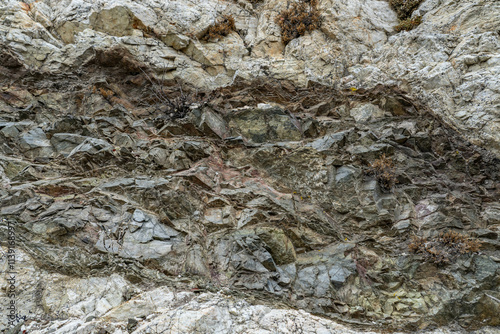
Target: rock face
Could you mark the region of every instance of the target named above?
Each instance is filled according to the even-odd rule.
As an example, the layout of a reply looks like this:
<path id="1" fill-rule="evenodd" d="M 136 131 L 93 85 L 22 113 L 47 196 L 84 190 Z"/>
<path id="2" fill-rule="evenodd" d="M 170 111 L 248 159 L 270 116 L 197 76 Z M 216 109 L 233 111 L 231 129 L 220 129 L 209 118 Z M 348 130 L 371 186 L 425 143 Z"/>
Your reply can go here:
<path id="1" fill-rule="evenodd" d="M 291 41 L 286 47 L 281 43 L 279 28 L 274 19 L 288 4 L 278 0 L 254 1 L 166 1 L 88 0 L 74 1 L 46 0 L 21 7 L 18 1 L 8 0 L 0 9 L 0 41 L 7 49 L 3 59 L 20 58 L 24 67 L 46 73 L 77 73 L 92 62 L 107 66 L 119 62 L 121 66 L 133 72 L 140 65 L 154 70 L 159 75 L 188 82 L 200 88 L 211 89 L 230 84 L 238 77 L 246 79 L 262 78 L 291 80 L 301 87 L 311 81 L 348 88 L 369 89 L 379 84 L 400 87 L 425 104 L 476 145 L 487 147 L 498 155 L 500 148 L 498 113 L 500 106 L 499 80 L 500 44 L 498 30 L 499 2 L 489 0 L 470 0 L 466 1 L 424 0 L 413 14 L 423 16 L 422 24 L 410 32 L 395 33 L 393 26 L 397 24 L 397 16 L 385 1 L 351 0 L 321 0 L 318 5 L 323 21 L 321 29 Z M 205 43 L 198 40 L 220 15 L 233 15 L 237 31 L 216 42 Z M 126 56 L 109 51 L 116 48 L 126 52 Z M 9 60 L 12 67 L 18 64 L 16 60 Z"/>
<path id="2" fill-rule="evenodd" d="M 13 299 L 17 308 L 12 333 L 210 333 L 356 333 L 365 330 L 425 331 L 495 333 L 500 309 L 500 202 L 499 173 L 500 49 L 498 20 L 500 4 L 492 1 L 423 1 L 413 15 L 422 15 L 423 23 L 411 32 L 394 33 L 397 17 L 386 1 L 322 0 L 317 3 L 323 19 L 321 28 L 283 45 L 275 18 L 288 5 L 282 1 L 144 1 L 45 0 L 27 4 L 9 0 L 0 4 L 0 232 L 3 241 L 15 234 L 16 284 L 10 284 L 7 276 L 1 276 L 0 305 L 4 311 Z M 449 230 L 481 240 L 480 252 L 463 251 L 446 263 L 435 263 L 409 251 L 413 235 L 432 239 Z M 237 30 L 215 41 L 201 41 L 204 34 L 220 15 L 233 15 Z M 168 104 L 187 100 L 187 117 L 175 118 Z M 12 269 L 7 256 L 1 257 L 2 273 Z M 0 318 L 1 329 L 11 327 L 7 316 Z M 2 252 L 9 255 L 9 242 L 2 242 Z M 357 326 L 356 330 L 337 325 L 334 321 Z M 8 296 L 12 285 L 16 289 L 15 299 Z M 381 173 L 373 166 L 386 162 Z M 174 82 L 183 82 L 183 91 Z"/>

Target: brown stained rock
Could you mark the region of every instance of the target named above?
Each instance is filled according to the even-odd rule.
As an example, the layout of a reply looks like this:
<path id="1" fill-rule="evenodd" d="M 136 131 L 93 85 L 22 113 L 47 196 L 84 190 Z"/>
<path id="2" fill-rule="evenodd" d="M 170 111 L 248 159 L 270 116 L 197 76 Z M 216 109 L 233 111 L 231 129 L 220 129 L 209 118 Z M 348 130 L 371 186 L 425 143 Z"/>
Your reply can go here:
<path id="1" fill-rule="evenodd" d="M 89 24 L 94 30 L 104 32 L 114 36 L 122 36 L 131 35 L 133 31 L 134 16 L 130 10 L 126 7 L 122 6 L 117 6 L 110 9 L 106 9 L 99 12 L 95 12 L 91 14 L 89 20 Z"/>
<path id="2" fill-rule="evenodd" d="M 93 65 L 116 68 L 120 71 L 136 73 L 140 72 L 140 63 L 135 60 L 128 50 L 122 47 L 117 46 L 110 49 L 97 49 L 94 56 L 91 61 L 86 64 Z"/>
<path id="3" fill-rule="evenodd" d="M 33 98 L 32 94 L 28 91 L 19 87 L 2 87 L 0 94 L 0 101 L 5 102 L 6 104 L 20 109 L 28 107 Z"/>
<path id="4" fill-rule="evenodd" d="M 22 62 L 11 52 L 2 45 L 2 50 L 0 54 L 0 62 L 1 66 L 8 68 L 18 68 L 22 66 Z"/>
<path id="5" fill-rule="evenodd" d="M 492 326 L 496 326 L 500 325 L 500 321 L 496 315 L 500 310 L 500 305 L 499 301 L 500 294 L 496 291 L 484 291 L 482 296 L 478 303 L 477 307 L 479 314 L 478 320 L 482 323 L 487 323 Z M 479 322 L 476 326 L 480 326 Z"/>
<path id="6" fill-rule="evenodd" d="M 66 21 L 61 25 L 56 29 L 56 30 L 59 35 L 64 43 L 71 44 L 69 43 L 74 43 L 74 39 L 75 35 L 76 34 L 80 32 L 89 27 L 87 24 L 82 23 L 78 22 Z"/>

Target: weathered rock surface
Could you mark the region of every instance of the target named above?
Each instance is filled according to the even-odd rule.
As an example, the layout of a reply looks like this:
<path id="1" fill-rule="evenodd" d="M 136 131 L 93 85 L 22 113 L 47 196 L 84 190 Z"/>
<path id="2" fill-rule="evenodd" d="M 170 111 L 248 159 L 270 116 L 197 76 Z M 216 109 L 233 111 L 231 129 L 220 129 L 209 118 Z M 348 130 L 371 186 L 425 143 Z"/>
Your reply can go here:
<path id="1" fill-rule="evenodd" d="M 16 230 L 17 323 L 30 333 L 248 333 L 352 333 L 367 330 L 421 331 L 432 333 L 495 333 L 500 309 L 500 224 L 499 151 L 500 66 L 499 3 L 494 1 L 424 1 L 413 15 L 423 15 L 423 23 L 411 32 L 394 33 L 397 17 L 385 1 L 320 0 L 318 5 L 323 17 L 322 28 L 283 45 L 274 17 L 287 5 L 282 1 L 137 1 L 43 0 L 29 4 L 8 0 L 0 5 L 0 235 L 6 241 L 9 223 Z M 480 253 L 464 254 L 446 265 L 435 265 L 408 251 L 412 235 L 431 238 L 448 229 L 476 237 L 482 242 Z M 184 93 L 202 89 L 186 118 L 172 119 L 157 95 L 174 98 L 180 94 L 174 80 L 185 82 Z M 222 14 L 234 15 L 237 30 L 216 42 L 199 41 L 207 29 Z M 394 161 L 395 186 L 386 190 L 368 167 L 383 154 Z M 7 279 L 2 275 L 0 297 L 2 310 L 9 304 Z M 7 317 L 0 318 L 1 329 L 8 328 Z M 7 257 L 2 256 L 2 271 L 7 270 Z M 340 320 L 356 330 L 333 323 Z"/>
<path id="2" fill-rule="evenodd" d="M 46 73 L 78 72 L 93 62 L 112 66 L 116 59 L 127 70 L 136 72 L 139 66 L 152 68 L 169 78 L 177 78 L 201 88 L 211 89 L 230 84 L 237 76 L 246 79 L 262 78 L 289 79 L 303 87 L 310 81 L 350 88 L 372 88 L 378 84 L 400 87 L 424 103 L 475 144 L 487 147 L 498 154 L 500 147 L 498 112 L 500 107 L 499 74 L 500 44 L 498 30 L 499 2 L 490 0 L 444 1 L 425 0 L 413 15 L 423 15 L 423 23 L 411 32 L 395 33 L 393 27 L 398 20 L 386 1 L 355 0 L 351 1 L 321 0 L 318 5 L 324 22 L 320 30 L 294 40 L 285 47 L 280 40 L 280 31 L 273 19 L 287 4 L 277 0 L 264 1 L 253 5 L 248 2 L 192 1 L 173 1 L 161 2 L 153 0 L 74 1 L 46 0 L 22 8 L 17 1 L 9 0 L 0 8 L 0 41 L 14 58 L 22 59 L 23 66 Z M 212 23 L 222 14 L 235 16 L 237 31 L 216 43 L 202 43 L 198 40 Z M 111 50 L 117 48 L 127 53 L 118 58 Z"/>
<path id="3" fill-rule="evenodd" d="M 49 273 L 82 279 L 89 276 L 96 279 L 74 292 L 71 298 L 85 298 L 81 294 L 96 285 L 104 275 L 146 291 L 151 284 L 166 284 L 175 290 L 224 291 L 253 298 L 265 298 L 327 316 L 379 328 L 419 328 L 456 323 L 467 329 L 496 324 L 499 274 L 498 241 L 498 159 L 490 153 L 474 146 L 400 92 L 379 88 L 365 93 L 345 94 L 322 85 L 306 90 L 288 85 L 288 89 L 268 84 L 246 84 L 243 92 L 236 86 L 217 92 L 208 104 L 192 111 L 186 118 L 173 121 L 156 116 L 138 115 L 111 108 L 99 117 L 87 117 L 84 111 L 60 116 L 54 122 L 37 123 L 35 119 L 49 117 L 52 111 L 41 108 L 32 122 L 17 122 L 18 114 L 11 113 L 14 122 L 2 123 L 2 130 L 19 123 L 21 131 L 2 131 L 4 145 L 1 163 L 3 169 L 2 216 L 16 226 L 19 243 L 34 269 L 42 273 L 24 278 L 50 300 L 31 303 L 19 310 L 30 325 L 30 314 L 68 319 L 85 315 L 105 324 L 107 312 L 119 312 L 126 300 L 116 295 L 93 301 L 82 309 L 76 300 L 57 297 L 68 294 L 58 279 L 45 277 Z M 431 237 L 449 228 L 478 236 L 483 243 L 481 254 L 465 255 L 445 267 L 428 264 L 407 251 L 412 234 Z M 387 192 L 369 172 L 368 165 L 383 154 L 393 157 L 397 184 Z M 288 93 L 294 97 L 283 105 L 298 108 L 295 114 L 259 103 L 263 98 L 280 99 Z M 299 110 L 329 97 L 334 117 Z M 34 133 L 44 142 L 43 150 L 26 150 L 22 139 Z M 259 107 L 227 109 L 233 100 L 238 104 L 243 93 L 253 97 L 248 103 Z M 71 322 L 71 330 L 88 324 Z M 400 102 L 388 108 L 386 100 Z M 34 291 L 25 287 L 23 298 Z"/>

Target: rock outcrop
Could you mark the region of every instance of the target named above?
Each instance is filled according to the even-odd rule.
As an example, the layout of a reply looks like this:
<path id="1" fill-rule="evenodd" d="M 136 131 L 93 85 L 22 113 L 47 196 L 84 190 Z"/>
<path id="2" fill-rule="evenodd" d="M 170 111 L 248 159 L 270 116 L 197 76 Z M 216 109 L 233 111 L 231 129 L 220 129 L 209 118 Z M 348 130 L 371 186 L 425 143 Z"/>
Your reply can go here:
<path id="1" fill-rule="evenodd" d="M 15 235 L 15 298 L 10 298 L 8 275 L 0 278 L 2 310 L 16 300 L 15 332 L 44 333 L 250 333 L 344 333 L 381 330 L 494 333 L 500 309 L 500 210 L 499 165 L 500 51 L 499 2 L 483 0 L 459 1 L 425 0 L 412 15 L 422 15 L 422 23 L 412 31 L 396 33 L 397 17 L 387 2 L 363 0 L 319 0 L 322 27 L 283 45 L 275 18 L 288 3 L 276 0 L 255 1 L 45 0 L 29 3 L 8 0 L 0 8 L 0 232 L 3 241 Z M 414 254 L 409 247 L 415 235 L 431 240 L 447 230 L 481 241 L 479 253 L 464 246 L 460 254 Z M 205 32 L 222 14 L 235 17 L 236 30 L 218 40 L 203 41 Z M 170 102 L 186 101 L 187 117 L 176 116 Z M 7 255 L 2 257 L 2 273 L 11 270 Z M 10 327 L 7 314 L 0 319 L 1 329 Z M 9 242 L 2 243 L 2 251 L 9 255 Z M 443 255 L 442 262 L 428 260 Z M 377 160 L 384 170 L 376 172 Z"/>

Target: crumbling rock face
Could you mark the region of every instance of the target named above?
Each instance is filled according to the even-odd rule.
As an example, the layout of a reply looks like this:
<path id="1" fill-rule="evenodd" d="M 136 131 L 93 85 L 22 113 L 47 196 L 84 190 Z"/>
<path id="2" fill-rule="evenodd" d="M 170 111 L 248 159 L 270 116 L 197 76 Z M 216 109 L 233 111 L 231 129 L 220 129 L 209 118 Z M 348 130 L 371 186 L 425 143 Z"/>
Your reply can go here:
<path id="1" fill-rule="evenodd" d="M 465 141 L 444 123 L 400 91 L 383 87 L 368 91 L 344 92 L 318 85 L 305 90 L 287 82 L 239 83 L 212 93 L 209 103 L 193 109 L 184 119 L 169 120 L 152 106 L 128 110 L 117 102 L 91 91 L 71 113 L 56 113 L 48 107 L 50 98 L 25 120 L 20 119 L 21 112 L 41 100 L 26 90 L 24 105 L 13 106 L 1 114 L 7 121 L 0 123 L 2 139 L 2 216 L 15 226 L 26 263 L 40 273 L 35 277 L 25 277 L 44 296 L 50 275 L 85 278 L 113 275 L 138 291 L 148 291 L 148 286 L 165 284 L 176 290 L 217 291 L 257 298 L 364 325 L 385 328 L 413 328 L 456 323 L 468 329 L 497 324 L 493 314 L 498 293 L 498 160 L 494 155 Z M 465 255 L 444 267 L 426 263 L 418 255 L 409 254 L 408 246 L 414 233 L 428 238 L 450 228 L 479 238 L 482 242 L 481 254 Z M 44 299 L 19 310 L 27 313 L 27 326 L 41 326 L 35 320 L 48 315 L 71 319 L 78 314 L 64 311 L 72 305 L 52 304 L 47 308 Z M 396 182 L 392 189 L 384 189 L 369 171 L 371 163 L 384 154 L 394 160 Z M 109 315 L 125 306 L 119 297 L 94 315 L 99 323 L 114 322 Z M 126 91 L 128 83 L 107 83 L 118 91 Z M 244 96 L 249 107 L 231 108 L 231 103 L 239 104 Z M 98 110 L 99 116 L 87 117 L 89 110 Z M 141 315 L 130 316 L 140 322 Z"/>
<path id="2" fill-rule="evenodd" d="M 498 93 L 499 49 L 498 19 L 500 4 L 491 0 L 445 1 L 428 0 L 422 2 L 412 16 L 423 16 L 423 22 L 413 31 L 396 33 L 393 27 L 398 23 L 396 14 L 386 1 L 338 1 L 322 0 L 317 3 L 322 19 L 321 28 L 291 41 L 285 47 L 281 41 L 280 30 L 274 18 L 288 6 L 286 2 L 276 0 L 260 1 L 135 1 L 95 1 L 43 0 L 21 6 L 18 1 L 8 0 L 0 8 L 0 41 L 7 49 L 5 66 L 19 66 L 19 61 L 11 58 L 17 56 L 25 67 L 45 73 L 62 73 L 68 70 L 80 72 L 85 64 L 96 61 L 113 48 L 124 49 L 128 55 L 121 67 L 130 68 L 133 73 L 141 66 L 154 69 L 158 75 L 183 80 L 206 90 L 231 84 L 238 76 L 245 79 L 268 78 L 291 80 L 300 86 L 305 86 L 311 81 L 345 88 L 370 89 L 381 83 L 399 86 L 426 105 L 475 144 L 499 153 L 498 109 L 500 102 Z M 207 29 L 223 15 L 231 15 L 235 18 L 236 31 L 215 42 L 200 42 Z"/>
<path id="3" fill-rule="evenodd" d="M 414 31 L 395 34 L 396 15 L 384 1 L 318 1 L 323 18 L 322 28 L 283 45 L 274 18 L 285 2 L 138 1 L 44 1 L 26 4 L 10 1 L 0 6 L 0 233 L 5 241 L 9 225 L 15 227 L 16 247 L 18 327 L 37 333 L 273 332 L 338 333 L 354 332 L 331 321 L 341 321 L 362 330 L 430 330 L 437 326 L 490 334 L 498 324 L 500 199 L 497 121 L 498 102 L 498 61 L 497 4 L 492 2 L 424 1 L 415 14 L 423 15 L 423 23 Z M 430 239 L 449 229 L 481 240 L 480 253 L 465 254 L 441 266 L 408 251 L 413 235 Z M 175 81 L 182 83 L 182 90 L 200 98 L 185 118 L 174 119 L 163 111 L 160 96 L 174 98 L 181 93 Z M 198 41 L 221 13 L 235 16 L 236 30 L 217 42 Z M 390 188 L 373 173 L 373 164 L 382 157 L 392 159 Z M 1 307 L 9 303 L 6 278 L 2 277 Z M 2 328 L 8 328 L 7 317 L 0 318 Z M 6 257 L 2 257 L 3 272 L 9 267 Z"/>

